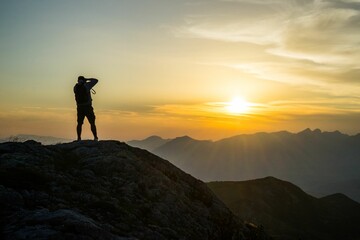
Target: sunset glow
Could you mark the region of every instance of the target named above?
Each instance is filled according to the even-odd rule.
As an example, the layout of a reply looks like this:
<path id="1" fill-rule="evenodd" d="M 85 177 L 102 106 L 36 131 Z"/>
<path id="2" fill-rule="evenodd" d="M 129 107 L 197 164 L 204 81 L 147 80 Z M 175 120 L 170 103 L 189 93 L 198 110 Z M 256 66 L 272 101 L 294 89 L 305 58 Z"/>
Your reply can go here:
<path id="1" fill-rule="evenodd" d="M 19 134 L 55 135 L 59 137 L 74 138 L 76 123 L 76 107 L 72 90 L 78 75 L 99 79 L 93 101 L 98 127 L 99 137 L 126 140 L 154 135 L 169 137 L 188 135 L 202 139 L 214 139 L 238 134 L 280 130 L 300 131 L 306 128 L 319 128 L 325 131 L 339 130 L 345 133 L 354 134 L 360 132 L 360 103 L 359 99 L 360 85 L 360 50 L 358 46 L 360 35 L 360 11 L 359 2 L 354 0 L 282 1 L 250 0 L 188 0 L 180 1 L 150 0 L 98 1 L 88 0 L 66 1 L 5 1 L 0 10 L 0 29 L 2 36 L 0 43 L 0 127 L 0 137 Z M 92 136 L 88 129 L 84 127 L 84 136 Z"/>
<path id="2" fill-rule="evenodd" d="M 233 101 L 228 102 L 226 108 L 227 111 L 232 114 L 244 114 L 249 112 L 250 108 L 250 103 L 243 99 L 238 97 L 236 97 L 231 100 Z"/>

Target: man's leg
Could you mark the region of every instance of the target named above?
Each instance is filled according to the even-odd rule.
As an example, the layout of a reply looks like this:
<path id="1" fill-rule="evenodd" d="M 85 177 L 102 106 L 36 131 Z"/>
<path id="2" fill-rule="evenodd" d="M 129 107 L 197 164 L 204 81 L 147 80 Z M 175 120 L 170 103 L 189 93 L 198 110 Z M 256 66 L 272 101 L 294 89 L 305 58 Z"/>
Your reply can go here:
<path id="1" fill-rule="evenodd" d="M 95 119 L 96 119 L 92 106 L 89 110 L 89 113 L 87 114 L 87 118 L 91 126 L 91 130 L 93 134 L 94 138 L 95 142 L 96 141 L 98 140 L 97 131 L 95 123 Z"/>
<path id="2" fill-rule="evenodd" d="M 82 109 L 77 108 L 77 140 L 80 141 L 81 139 L 82 127 L 85 116 L 85 115 L 82 110 Z"/>
<path id="3" fill-rule="evenodd" d="M 77 140 L 80 141 L 81 139 L 82 125 L 82 123 L 78 123 L 77 126 Z"/>
<path id="4" fill-rule="evenodd" d="M 91 130 L 94 136 L 94 140 L 97 141 L 98 140 L 97 131 L 95 123 L 95 120 L 93 124 L 91 124 Z"/>

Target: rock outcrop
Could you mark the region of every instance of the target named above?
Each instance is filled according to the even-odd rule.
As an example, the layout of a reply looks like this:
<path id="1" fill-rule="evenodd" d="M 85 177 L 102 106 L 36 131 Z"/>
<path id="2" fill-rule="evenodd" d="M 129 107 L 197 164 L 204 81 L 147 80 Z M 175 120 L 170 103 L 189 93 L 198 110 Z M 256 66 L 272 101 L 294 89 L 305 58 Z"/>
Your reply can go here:
<path id="1" fill-rule="evenodd" d="M 350 199 L 342 194 L 336 194 L 321 198 L 316 198 L 307 194 L 298 187 L 289 182 L 284 181 L 271 177 L 266 178 L 239 182 L 211 182 L 207 184 L 213 191 L 236 215 L 240 216 L 245 220 L 264 226 L 266 232 L 276 239 L 281 240 L 296 240 L 300 239 L 307 240 L 349 240 L 360 239 L 360 204 Z"/>
<path id="2" fill-rule="evenodd" d="M 85 141 L 46 146 L 34 141 L 28 141 L 24 143 L 0 143 L 0 193 L 1 239 L 8 239 L 268 239 L 260 229 L 245 224 L 230 212 L 227 208 L 207 187 L 204 183 L 183 172 L 168 162 L 144 150 L 138 149 L 116 141 Z"/>

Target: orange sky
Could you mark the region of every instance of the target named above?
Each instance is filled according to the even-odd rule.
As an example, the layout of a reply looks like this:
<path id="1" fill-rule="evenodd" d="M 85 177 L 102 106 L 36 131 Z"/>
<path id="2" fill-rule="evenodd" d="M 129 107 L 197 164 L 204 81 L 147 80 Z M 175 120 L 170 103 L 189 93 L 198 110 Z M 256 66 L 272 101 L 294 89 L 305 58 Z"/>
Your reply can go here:
<path id="1" fill-rule="evenodd" d="M 67 138 L 75 138 L 76 113 L 72 89 L 78 75 L 98 78 L 97 93 L 93 98 L 100 138 L 126 140 L 142 138 L 152 135 L 171 137 L 186 135 L 201 139 L 217 139 L 243 133 L 287 130 L 296 132 L 308 127 L 329 131 L 338 130 L 351 134 L 359 133 L 360 51 L 358 46 L 360 15 L 360 2 L 348 0 L 285 1 L 275 0 L 203 0 L 167 1 L 163 0 L 123 1 L 66 1 L 52 2 L 36 1 L 7 1 L 0 10 L 0 28 L 2 36 L 0 43 L 0 82 L 0 137 L 24 133 L 28 134 L 49 135 Z M 228 102 L 237 97 L 251 103 L 247 112 L 232 113 L 228 111 Z M 89 126 L 85 122 L 84 137 L 91 137 Z"/>

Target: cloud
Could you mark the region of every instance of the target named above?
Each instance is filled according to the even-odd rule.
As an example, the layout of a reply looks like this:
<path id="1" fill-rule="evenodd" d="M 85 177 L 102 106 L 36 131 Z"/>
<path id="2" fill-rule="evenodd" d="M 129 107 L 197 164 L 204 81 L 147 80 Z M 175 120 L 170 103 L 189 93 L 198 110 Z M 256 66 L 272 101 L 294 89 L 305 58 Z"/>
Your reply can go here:
<path id="1" fill-rule="evenodd" d="M 226 1 L 222 0 L 222 4 L 232 2 L 240 13 L 249 10 L 256 18 L 246 15 L 229 13 L 226 7 L 219 8 L 218 12 L 214 12 L 206 15 L 194 14 L 187 17 L 184 26 L 177 28 L 174 32 L 176 36 L 183 37 L 203 38 L 222 41 L 237 42 L 245 42 L 264 45 L 269 45 L 270 53 L 293 58 L 312 60 L 316 62 L 347 64 L 351 63 L 349 57 L 353 55 L 355 50 L 358 55 L 357 45 L 360 34 L 358 30 L 360 23 L 360 11 L 356 8 L 350 8 L 354 2 L 314 1 L 252 1 L 238 0 Z M 258 8 L 250 7 L 256 4 Z M 216 6 L 209 4 L 209 8 Z"/>
<path id="2" fill-rule="evenodd" d="M 329 97 L 346 95 L 351 96 L 357 96 L 360 89 L 360 83 L 358 80 L 360 77 L 360 69 L 356 68 L 342 68 L 329 66 L 305 61 L 301 62 L 292 61 L 284 62 L 259 61 L 257 62 L 223 64 L 223 66 L 230 67 L 255 76 L 260 79 L 274 81 L 298 86 L 307 91 L 320 93 L 321 92 L 330 94 Z"/>
<path id="3" fill-rule="evenodd" d="M 292 58 L 310 60 L 317 63 L 330 64 L 335 64 L 338 66 L 350 66 L 354 65 L 354 59 L 359 58 L 358 41 L 360 33 L 354 26 L 354 20 L 360 16 L 359 11 L 352 9 L 348 9 L 334 8 L 325 3 L 319 3 L 311 8 L 300 14 L 287 20 L 286 24 L 284 25 L 280 41 L 275 48 L 269 50 L 270 53 Z"/>
<path id="4" fill-rule="evenodd" d="M 208 2 L 202 1 L 201 7 L 195 7 L 185 19 L 185 24 L 174 29 L 175 36 L 186 38 L 199 38 L 233 44 L 238 43 L 238 48 L 244 47 L 243 43 L 258 45 L 258 49 L 264 51 L 255 59 L 238 61 L 234 60 L 228 60 L 214 61 L 214 65 L 219 65 L 234 68 L 263 80 L 267 80 L 300 86 L 314 92 L 326 91 L 334 95 L 339 95 L 341 91 L 354 96 L 360 89 L 358 82 L 360 65 L 360 1 L 340 0 L 329 0 L 267 1 L 257 0 L 253 1 L 247 0 L 213 0 Z"/>
<path id="5" fill-rule="evenodd" d="M 276 26 L 278 22 L 281 22 L 283 18 L 283 14 L 278 14 L 281 10 L 268 9 L 267 4 L 259 7 L 257 3 L 250 3 L 250 1 L 211 1 L 202 3 L 201 8 L 195 8 L 194 13 L 190 14 L 185 17 L 185 25 L 174 29 L 173 31 L 176 36 L 190 38 L 202 38 L 230 42 L 248 42 L 263 45 L 270 44 L 277 40 L 278 33 L 276 28 L 269 28 L 269 24 Z"/>

